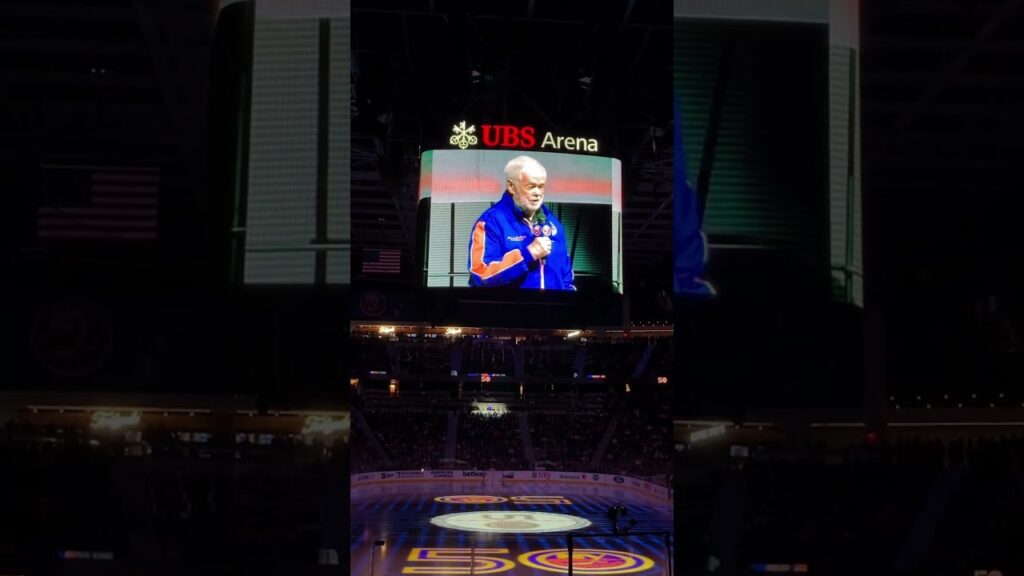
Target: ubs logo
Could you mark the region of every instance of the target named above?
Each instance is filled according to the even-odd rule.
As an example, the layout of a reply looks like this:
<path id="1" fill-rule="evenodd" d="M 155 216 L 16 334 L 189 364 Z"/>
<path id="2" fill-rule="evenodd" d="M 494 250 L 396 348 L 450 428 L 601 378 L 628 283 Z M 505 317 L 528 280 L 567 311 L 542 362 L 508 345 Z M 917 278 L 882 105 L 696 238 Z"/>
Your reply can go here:
<path id="1" fill-rule="evenodd" d="M 534 126 L 525 126 L 521 127 L 510 125 L 481 125 L 483 146 L 494 147 L 500 146 L 506 148 L 532 148 L 536 146 L 536 132 Z"/>
<path id="2" fill-rule="evenodd" d="M 482 144 L 487 147 L 520 148 L 533 148 L 537 144 L 535 127 L 531 126 L 497 125 L 482 124 L 481 129 Z M 449 140 L 450 144 L 464 150 L 471 146 L 475 146 L 479 141 L 476 135 L 476 125 L 467 126 L 465 120 L 453 126 L 452 135 Z"/>
<path id="3" fill-rule="evenodd" d="M 466 126 L 466 122 L 463 121 L 458 124 L 453 126 L 453 134 L 450 139 L 450 144 L 457 146 L 463 150 L 470 146 L 476 145 L 479 139 L 474 135 L 476 130 L 475 125 Z"/>

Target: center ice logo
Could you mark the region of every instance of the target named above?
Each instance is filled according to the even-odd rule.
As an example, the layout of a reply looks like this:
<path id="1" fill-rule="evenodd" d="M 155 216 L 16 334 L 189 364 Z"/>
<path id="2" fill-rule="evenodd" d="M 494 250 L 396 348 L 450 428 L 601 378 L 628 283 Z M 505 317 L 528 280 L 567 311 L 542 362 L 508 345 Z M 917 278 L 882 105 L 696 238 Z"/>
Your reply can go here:
<path id="1" fill-rule="evenodd" d="M 457 504 L 491 504 L 508 502 L 507 498 L 498 496 L 478 495 L 455 495 L 451 496 L 442 496 L 434 498 L 435 502 Z"/>
<path id="2" fill-rule="evenodd" d="M 562 532 L 584 528 L 593 524 L 588 520 L 581 517 L 564 514 L 541 512 L 528 512 L 476 511 L 478 512 L 465 512 L 443 515 L 432 518 L 430 522 L 439 527 L 466 531 L 496 533 L 529 533 Z"/>

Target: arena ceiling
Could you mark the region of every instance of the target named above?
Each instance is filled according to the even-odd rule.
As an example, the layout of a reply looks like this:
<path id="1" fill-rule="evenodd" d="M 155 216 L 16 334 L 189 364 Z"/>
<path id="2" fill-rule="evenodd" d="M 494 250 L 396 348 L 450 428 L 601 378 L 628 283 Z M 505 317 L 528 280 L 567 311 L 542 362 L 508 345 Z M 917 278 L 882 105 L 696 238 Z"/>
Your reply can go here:
<path id="1" fill-rule="evenodd" d="M 498 124 L 531 125 L 560 134 L 594 137 L 601 142 L 600 154 L 623 159 L 624 181 L 624 246 L 627 278 L 663 270 L 667 286 L 672 228 L 671 70 L 672 38 L 670 5 L 628 1 L 606 3 L 517 1 L 477 3 L 445 2 L 426 1 L 354 2 L 353 8 L 353 126 L 353 240 L 357 254 L 361 247 L 400 247 L 409 261 L 415 246 L 415 236 L 419 153 L 426 149 L 447 147 L 452 123 L 465 118 Z"/>
<path id="2" fill-rule="evenodd" d="M 670 121 L 671 25 L 651 2 L 557 2 L 529 0 L 477 3 L 437 0 L 388 0 L 353 4 L 353 238 L 357 246 L 396 246 L 410 259 L 415 238 L 416 160 L 421 149 L 446 135 L 448 115 L 464 111 L 479 117 L 527 121 L 600 136 L 609 154 L 628 160 L 625 249 L 632 279 L 656 267 L 667 254 L 671 233 L 671 156 Z M 1020 283 L 1020 243 L 1015 232 L 1024 167 L 1020 134 L 1024 126 L 1024 19 L 1021 0 L 869 0 L 862 3 L 863 154 L 868 264 L 896 286 L 929 277 L 996 286 Z M 0 119 L 6 128 L 0 132 L 9 202 L 0 219 L 4 249 L 10 259 L 34 247 L 36 198 L 31 175 L 41 162 L 116 158 L 175 167 L 161 181 L 160 252 L 173 254 L 191 241 L 191 228 L 175 222 L 194 222 L 215 190 L 206 190 L 211 38 L 217 3 L 209 1 L 108 0 L 89 2 L 0 2 Z M 527 66 L 541 82 L 533 85 L 511 81 Z"/>

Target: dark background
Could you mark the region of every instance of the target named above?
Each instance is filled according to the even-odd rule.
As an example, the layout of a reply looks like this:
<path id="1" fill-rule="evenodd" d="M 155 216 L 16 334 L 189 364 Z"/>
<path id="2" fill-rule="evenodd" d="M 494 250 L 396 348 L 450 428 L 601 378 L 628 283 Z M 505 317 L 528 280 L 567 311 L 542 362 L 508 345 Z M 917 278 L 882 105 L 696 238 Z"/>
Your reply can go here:
<path id="1" fill-rule="evenodd" d="M 788 290 L 798 284 L 826 282 L 829 271 L 828 105 L 828 31 L 825 25 L 699 21 L 676 21 L 675 71 L 687 161 L 687 178 L 699 186 L 705 168 L 709 172 L 708 190 L 701 190 L 705 231 L 712 249 L 706 273 L 721 294 L 754 297 L 760 291 L 771 294 L 783 276 Z M 722 120 L 712 152 L 704 135 L 711 130 L 711 112 L 718 89 L 723 91 Z M 716 244 L 727 244 L 732 248 L 716 248 Z M 713 154 L 713 164 L 704 167 Z"/>
<path id="2" fill-rule="evenodd" d="M 1019 425 L 999 426 L 998 422 L 1019 422 L 1024 406 L 1020 342 L 1023 247 L 1015 220 L 1021 211 L 1021 129 L 1024 125 L 1024 71 L 1020 41 L 1024 34 L 1024 7 L 1019 1 L 861 1 L 861 105 L 865 294 L 864 311 L 844 308 L 773 275 L 771 298 L 690 302 L 677 309 L 675 383 L 677 508 L 683 569 L 696 573 L 755 573 L 752 565 L 767 562 L 807 562 L 811 573 L 960 574 L 980 569 L 1018 575 L 1023 565 L 1014 543 L 1022 535 L 1020 478 L 1022 447 Z M 702 443 L 690 441 L 691 434 L 724 421 L 721 438 Z M 731 456 L 732 446 L 745 448 L 747 455 Z"/>
<path id="3" fill-rule="evenodd" d="M 0 572 L 32 574 L 77 573 L 232 573 L 274 566 L 287 573 L 322 573 L 317 549 L 329 547 L 344 553 L 342 521 L 346 507 L 347 449 L 319 444 L 309 450 L 288 440 L 269 446 L 237 444 L 234 406 L 248 406 L 264 417 L 278 410 L 336 411 L 346 408 L 347 291 L 322 289 L 244 289 L 229 282 L 229 193 L 222 177 L 231 167 L 233 147 L 223 139 L 239 116 L 238 73 L 247 67 L 246 3 L 235 4 L 218 16 L 218 4 L 204 1 L 114 0 L 81 3 L 56 0 L 39 3 L 0 2 L 0 182 L 5 193 L 0 218 L 0 445 L 5 517 Z M 114 215 L 115 224 L 91 223 L 87 233 L 54 239 L 42 235 L 41 209 L 57 199 L 80 204 L 90 198 L 89 177 L 51 178 L 51 165 L 159 168 L 159 179 L 141 216 Z M 145 443 L 95 434 L 88 428 L 46 423 L 44 415 L 33 421 L 30 405 L 87 406 L 94 402 L 194 409 L 213 439 L 205 446 L 183 441 L 151 424 L 141 432 Z M 61 550 L 113 551 L 114 561 L 62 560 Z M 106 233 L 133 227 L 155 230 L 154 238 L 126 238 Z"/>
<path id="4" fill-rule="evenodd" d="M 698 403 L 740 413 L 753 406 L 840 405 L 871 410 L 875 407 L 1020 405 L 1020 354 L 1022 242 L 1012 221 L 1020 210 L 1021 164 L 1013 160 L 1023 151 L 1019 135 L 1024 119 L 1022 70 L 1016 41 L 1024 27 L 1020 8 L 1013 2 L 867 2 L 861 8 L 862 185 L 864 198 L 865 307 L 862 313 L 829 303 L 817 290 L 787 274 L 772 274 L 774 262 L 744 261 L 758 277 L 756 293 L 736 297 L 733 286 L 724 285 L 718 302 L 694 303 L 688 317 L 677 316 L 677 336 L 684 339 L 678 369 L 696 385 L 681 389 L 693 401 L 676 399 L 688 414 L 701 413 Z M 756 95 L 770 101 L 778 87 L 766 81 Z M 736 281 L 731 273 L 712 261 L 725 280 Z"/>

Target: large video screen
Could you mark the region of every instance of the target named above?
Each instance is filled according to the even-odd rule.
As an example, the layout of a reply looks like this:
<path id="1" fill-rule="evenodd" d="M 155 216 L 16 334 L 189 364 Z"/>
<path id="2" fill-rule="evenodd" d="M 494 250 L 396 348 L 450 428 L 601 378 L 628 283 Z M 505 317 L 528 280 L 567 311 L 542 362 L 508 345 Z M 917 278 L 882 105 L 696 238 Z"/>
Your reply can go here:
<path id="1" fill-rule="evenodd" d="M 531 290 L 582 291 L 602 289 L 622 293 L 622 194 L 621 163 L 618 159 L 597 156 L 513 150 L 431 150 L 421 155 L 420 203 L 429 213 L 423 233 L 423 280 L 428 287 L 516 288 Z"/>
<path id="2" fill-rule="evenodd" d="M 688 385 L 675 388 L 673 400 L 677 417 L 729 417 L 785 407 L 844 409 L 863 401 L 864 335 L 859 120 L 858 1 L 804 0 L 795 3 L 784 0 L 688 0 L 674 4 L 675 256 L 676 301 L 675 348 L 686 356 L 675 364 L 675 379 Z"/>
<path id="3" fill-rule="evenodd" d="M 350 121 L 351 68 L 350 13 L 348 2 L 320 3 L 297 3 L 286 0 L 261 0 L 256 3 L 241 2 L 221 11 L 226 20 L 218 24 L 218 45 L 226 54 L 218 55 L 231 81 L 218 77 L 217 101 L 221 107 L 214 113 L 221 125 L 219 149 L 227 151 L 216 168 L 222 174 L 216 192 L 230 198 L 230 273 L 234 282 L 246 285 L 348 285 L 351 277 L 350 154 Z"/>
<path id="4" fill-rule="evenodd" d="M 861 200 L 859 167 L 857 19 L 825 2 L 787 3 L 770 2 L 722 3 L 696 1 L 676 9 L 674 66 L 676 174 L 676 290 L 684 294 L 766 296 L 820 288 L 830 291 L 838 301 L 862 304 Z"/>

